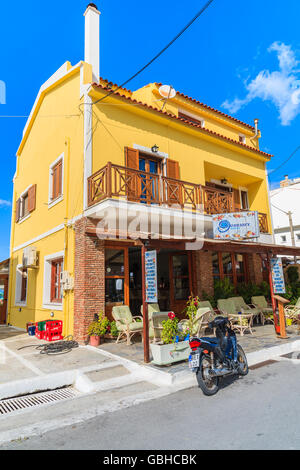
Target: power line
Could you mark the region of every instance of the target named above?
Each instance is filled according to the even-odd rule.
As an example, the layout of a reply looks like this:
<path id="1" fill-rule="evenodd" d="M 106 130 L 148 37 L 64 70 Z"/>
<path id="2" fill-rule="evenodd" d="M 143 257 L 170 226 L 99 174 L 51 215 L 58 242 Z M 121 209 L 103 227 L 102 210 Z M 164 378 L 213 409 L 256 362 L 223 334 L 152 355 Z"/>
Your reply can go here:
<path id="1" fill-rule="evenodd" d="M 96 104 L 102 101 L 122 88 L 139 75 L 155 61 L 172 45 L 176 42 L 176 40 L 180 38 L 190 27 L 208 8 L 214 0 L 209 0 L 193 18 L 167 45 L 152 59 L 145 65 L 136 73 L 123 83 L 115 89 L 110 91 L 108 94 L 101 98 L 91 104 L 91 106 Z"/>
<path id="2" fill-rule="evenodd" d="M 300 148 L 300 146 L 298 146 L 286 160 L 276 168 L 270 172 L 269 171 L 268 176 L 274 173 L 275 172 L 276 172 L 281 168 L 287 163 L 291 160 L 291 159 L 297 152 Z"/>

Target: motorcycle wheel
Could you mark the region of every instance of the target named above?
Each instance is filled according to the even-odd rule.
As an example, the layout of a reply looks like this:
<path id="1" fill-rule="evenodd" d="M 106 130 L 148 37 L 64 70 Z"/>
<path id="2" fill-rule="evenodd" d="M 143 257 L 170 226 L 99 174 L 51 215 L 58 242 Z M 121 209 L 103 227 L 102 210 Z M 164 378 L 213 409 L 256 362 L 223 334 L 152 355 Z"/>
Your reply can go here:
<path id="1" fill-rule="evenodd" d="M 243 349 L 240 345 L 237 345 L 237 355 L 239 366 L 238 371 L 240 376 L 246 376 L 248 373 L 248 364 L 247 359 L 245 353 Z"/>
<path id="2" fill-rule="evenodd" d="M 219 389 L 219 377 L 213 377 L 209 375 L 209 371 L 211 368 L 210 360 L 203 356 L 201 356 L 199 368 L 196 375 L 197 377 L 198 384 L 201 389 L 206 396 L 211 396 L 217 393 Z"/>

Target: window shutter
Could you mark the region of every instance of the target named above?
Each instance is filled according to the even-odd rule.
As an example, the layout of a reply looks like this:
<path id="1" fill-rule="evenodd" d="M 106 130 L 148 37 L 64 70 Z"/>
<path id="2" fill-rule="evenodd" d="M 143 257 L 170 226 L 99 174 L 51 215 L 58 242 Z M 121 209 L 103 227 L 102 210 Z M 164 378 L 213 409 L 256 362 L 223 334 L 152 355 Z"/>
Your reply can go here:
<path id="1" fill-rule="evenodd" d="M 234 209 L 235 211 L 239 211 L 241 209 L 240 192 L 238 189 L 233 189 L 233 195 L 234 205 Z"/>
<path id="2" fill-rule="evenodd" d="M 36 206 L 36 185 L 34 185 L 30 187 L 28 191 L 28 211 L 29 213 L 35 210 Z"/>
<path id="3" fill-rule="evenodd" d="M 21 202 L 20 197 L 16 202 L 16 208 L 15 221 L 18 222 L 20 218 L 20 204 Z"/>
<path id="4" fill-rule="evenodd" d="M 179 179 L 180 173 L 179 169 L 179 165 L 178 161 L 167 159 L 167 176 L 170 178 Z"/>
<path id="5" fill-rule="evenodd" d="M 127 147 L 125 149 L 125 166 L 135 169 L 139 169 L 139 152 L 138 150 Z"/>
<path id="6" fill-rule="evenodd" d="M 131 172 L 126 169 L 126 193 L 129 200 L 137 201 L 140 197 L 141 193 L 141 183 L 139 174 L 135 172 Z M 125 166 L 132 169 L 137 170 L 139 169 L 139 151 L 128 147 L 125 147 Z"/>
<path id="7" fill-rule="evenodd" d="M 182 204 L 182 187 L 179 181 L 175 181 L 167 180 L 168 196 L 168 200 L 170 204 Z M 178 162 L 173 160 L 167 159 L 167 177 L 172 179 L 179 180 L 180 174 L 179 168 L 179 164 Z"/>

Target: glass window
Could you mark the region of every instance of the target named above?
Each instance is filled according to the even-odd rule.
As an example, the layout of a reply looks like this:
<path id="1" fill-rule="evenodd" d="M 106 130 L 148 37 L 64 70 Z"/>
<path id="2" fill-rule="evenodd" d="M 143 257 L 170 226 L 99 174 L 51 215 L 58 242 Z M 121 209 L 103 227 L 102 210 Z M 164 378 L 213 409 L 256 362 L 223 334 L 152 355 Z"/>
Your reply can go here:
<path id="1" fill-rule="evenodd" d="M 62 288 L 60 276 L 63 269 L 63 259 L 59 259 L 51 262 L 51 282 L 50 301 L 56 303 L 60 303 L 62 302 L 63 294 L 63 290 Z"/>
<path id="2" fill-rule="evenodd" d="M 181 255 L 175 255 L 172 257 L 173 263 L 173 274 L 174 296 L 174 300 L 183 300 L 187 299 L 190 294 L 189 289 L 190 291 L 189 282 L 189 270 L 188 257 L 185 253 Z"/>
<path id="3" fill-rule="evenodd" d="M 106 249 L 105 252 L 105 270 L 106 276 L 123 276 L 124 274 L 124 250 L 114 249 Z"/>
<path id="4" fill-rule="evenodd" d="M 247 269 L 247 255 L 243 254 L 225 253 L 213 253 L 212 256 L 213 268 L 213 272 L 214 280 L 223 279 L 227 276 L 234 285 L 241 283 L 248 282 Z"/>
<path id="5" fill-rule="evenodd" d="M 108 303 L 124 303 L 124 279 L 122 278 L 106 278 L 105 283 L 105 302 Z"/>
<path id="6" fill-rule="evenodd" d="M 222 253 L 222 254 L 223 274 L 227 276 L 232 276 L 233 274 L 233 270 L 231 253 Z"/>

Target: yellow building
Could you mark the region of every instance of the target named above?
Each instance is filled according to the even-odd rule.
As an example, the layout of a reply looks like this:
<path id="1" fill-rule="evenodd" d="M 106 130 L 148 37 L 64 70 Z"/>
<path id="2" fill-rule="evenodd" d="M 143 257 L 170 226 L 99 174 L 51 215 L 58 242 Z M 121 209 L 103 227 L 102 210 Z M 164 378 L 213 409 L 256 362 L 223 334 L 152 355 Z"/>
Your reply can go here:
<path id="1" fill-rule="evenodd" d="M 90 4 L 85 13 L 85 60 L 73 66 L 68 61 L 41 87 L 27 122 L 17 154 L 11 234 L 11 255 L 8 310 L 8 323 L 24 329 L 27 322 L 53 318 L 63 320 L 64 335 L 74 334 L 77 339 L 85 340 L 88 323 L 101 308 L 110 316 L 113 304 L 129 304 L 134 313 L 140 314 L 141 296 L 140 239 L 145 233 L 158 253 L 159 302 L 162 309 L 173 309 L 179 314 L 189 293 L 212 293 L 214 279 L 228 277 L 235 283 L 250 281 L 261 282 L 263 278 L 262 261 L 257 253 L 264 252 L 263 243 L 272 243 L 271 223 L 266 174 L 266 165 L 271 156 L 259 150 L 260 133 L 256 124 L 251 126 L 178 92 L 168 89 L 169 99 L 161 99 L 161 84 L 153 83 L 133 92 L 99 78 L 99 13 L 94 4 Z M 243 210 L 258 211 L 261 233 L 256 249 L 249 250 L 250 244 L 223 242 L 212 239 L 212 219 L 214 214 L 236 212 Z M 177 231 L 182 228 L 182 217 L 193 221 L 202 219 L 203 250 L 188 250 L 180 241 L 186 240 Z M 147 224 L 152 214 L 157 216 L 156 231 Z M 169 220 L 170 237 L 166 236 L 162 221 Z M 101 238 L 99 234 L 104 226 L 109 227 L 109 234 Z M 179 222 L 173 214 L 183 214 Z"/>

